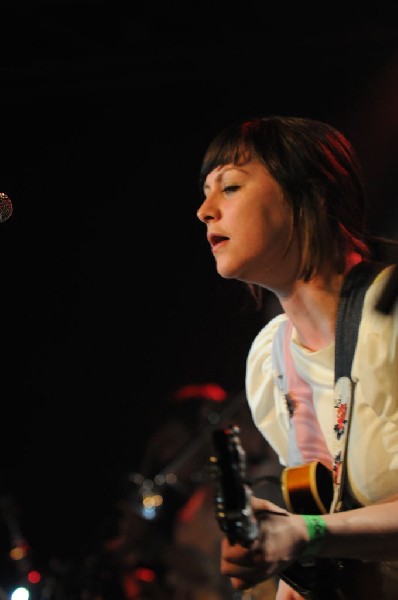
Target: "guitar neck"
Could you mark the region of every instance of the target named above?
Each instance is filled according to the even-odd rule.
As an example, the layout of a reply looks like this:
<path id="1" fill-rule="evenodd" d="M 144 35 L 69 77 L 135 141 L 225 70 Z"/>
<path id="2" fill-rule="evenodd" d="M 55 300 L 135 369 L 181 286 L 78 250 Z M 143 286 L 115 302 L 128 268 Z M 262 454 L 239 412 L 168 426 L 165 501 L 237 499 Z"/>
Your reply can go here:
<path id="1" fill-rule="evenodd" d="M 227 429 L 213 431 L 213 441 L 216 452 L 216 458 L 212 457 L 213 464 L 216 468 L 215 479 L 217 483 L 217 489 L 215 499 L 217 519 L 222 530 L 227 536 L 231 544 L 239 543 L 248 548 L 258 536 L 258 523 L 252 510 L 251 503 L 252 491 L 246 480 L 246 468 L 245 453 L 239 442 L 239 428 L 235 426 Z"/>

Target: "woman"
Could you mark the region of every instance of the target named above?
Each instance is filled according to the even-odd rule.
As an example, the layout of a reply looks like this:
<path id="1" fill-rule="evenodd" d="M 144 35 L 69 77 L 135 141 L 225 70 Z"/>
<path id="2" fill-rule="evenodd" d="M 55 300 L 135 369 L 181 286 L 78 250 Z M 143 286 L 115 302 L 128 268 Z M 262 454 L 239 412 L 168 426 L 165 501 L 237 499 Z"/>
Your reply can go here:
<path id="1" fill-rule="evenodd" d="M 334 473 L 334 491 L 339 490 L 339 464 L 335 445 L 341 424 L 335 422 L 334 357 L 336 324 L 342 285 L 353 268 L 372 258 L 372 241 L 366 234 L 366 197 L 360 165 L 351 144 L 341 133 L 328 124 L 306 118 L 269 116 L 233 124 L 216 136 L 205 153 L 200 172 L 205 198 L 196 215 L 206 225 L 207 236 L 220 276 L 244 281 L 258 300 L 263 289 L 273 292 L 284 310 L 263 327 L 254 340 L 247 359 L 246 390 L 253 419 L 286 468 L 318 461 Z M 396 307 L 386 315 L 375 308 L 393 267 L 384 266 L 366 291 L 351 374 L 354 392 L 348 447 L 345 456 L 344 507 L 334 502 L 322 516 L 308 517 L 254 497 L 251 504 L 258 517 L 258 538 L 248 547 L 222 540 L 221 572 L 230 578 L 235 589 L 243 590 L 279 574 L 278 600 L 301 599 L 305 593 L 314 598 L 398 598 L 398 578 L 392 561 L 398 561 L 398 393 L 397 360 L 398 319 Z M 303 566 L 311 576 L 323 563 L 331 568 L 322 572 L 323 581 L 330 572 L 332 581 L 323 587 L 296 585 L 291 566 Z"/>

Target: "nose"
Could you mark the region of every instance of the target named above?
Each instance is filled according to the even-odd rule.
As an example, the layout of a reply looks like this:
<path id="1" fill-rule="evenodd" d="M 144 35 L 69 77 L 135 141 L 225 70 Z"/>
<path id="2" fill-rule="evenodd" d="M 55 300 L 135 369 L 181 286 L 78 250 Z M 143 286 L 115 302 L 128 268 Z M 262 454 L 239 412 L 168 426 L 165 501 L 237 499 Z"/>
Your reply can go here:
<path id="1" fill-rule="evenodd" d="M 197 216 L 200 221 L 206 224 L 210 221 L 215 218 L 215 211 L 214 206 L 212 206 L 209 200 L 209 198 L 206 198 L 203 202 L 199 208 L 197 212 Z"/>

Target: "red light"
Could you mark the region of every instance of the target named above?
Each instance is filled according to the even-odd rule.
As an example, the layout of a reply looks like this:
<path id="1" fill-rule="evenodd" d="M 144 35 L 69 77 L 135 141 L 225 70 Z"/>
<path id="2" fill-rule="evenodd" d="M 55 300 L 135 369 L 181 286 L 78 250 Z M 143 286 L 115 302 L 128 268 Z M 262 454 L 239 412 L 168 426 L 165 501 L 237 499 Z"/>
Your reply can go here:
<path id="1" fill-rule="evenodd" d="M 34 570 L 33 570 L 29 572 L 27 577 L 29 582 L 33 584 L 35 584 L 39 583 L 41 579 L 41 575 L 38 571 Z"/>
<path id="2" fill-rule="evenodd" d="M 149 583 L 155 580 L 156 576 L 155 573 L 152 569 L 144 568 L 140 567 L 140 568 L 135 569 L 135 575 L 137 579 L 137 580 Z"/>
<path id="3" fill-rule="evenodd" d="M 222 387 L 217 384 L 209 383 L 203 384 L 190 384 L 182 387 L 176 392 L 175 397 L 178 400 L 188 400 L 194 398 L 202 398 L 206 400 L 210 400 L 216 402 L 222 402 L 226 399 L 227 395 L 226 391 Z"/>

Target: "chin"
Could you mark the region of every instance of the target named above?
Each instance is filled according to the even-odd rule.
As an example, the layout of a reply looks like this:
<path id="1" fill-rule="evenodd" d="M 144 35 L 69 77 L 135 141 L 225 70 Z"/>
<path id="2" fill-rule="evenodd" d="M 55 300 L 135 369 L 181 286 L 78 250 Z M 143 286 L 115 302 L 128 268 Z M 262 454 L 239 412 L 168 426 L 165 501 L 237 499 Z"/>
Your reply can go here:
<path id="1" fill-rule="evenodd" d="M 241 266 L 237 267 L 230 264 L 223 264 L 220 259 L 216 264 L 216 268 L 219 275 L 225 279 L 234 279 L 239 280 L 244 282 L 248 282 L 250 278 L 247 277 L 247 270 L 241 268 Z"/>
<path id="2" fill-rule="evenodd" d="M 217 269 L 218 274 L 223 278 L 226 279 L 233 279 L 234 277 L 235 276 L 231 275 L 227 272 L 220 270 Z"/>
<path id="3" fill-rule="evenodd" d="M 229 269 L 225 269 L 219 268 L 217 266 L 217 271 L 220 276 L 225 279 L 234 279 L 238 280 L 245 281 L 245 279 L 242 274 L 238 271 Z"/>

